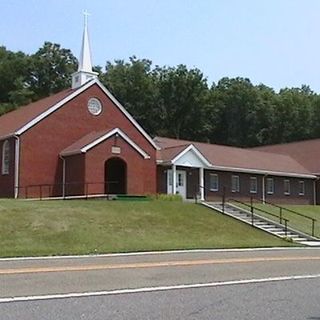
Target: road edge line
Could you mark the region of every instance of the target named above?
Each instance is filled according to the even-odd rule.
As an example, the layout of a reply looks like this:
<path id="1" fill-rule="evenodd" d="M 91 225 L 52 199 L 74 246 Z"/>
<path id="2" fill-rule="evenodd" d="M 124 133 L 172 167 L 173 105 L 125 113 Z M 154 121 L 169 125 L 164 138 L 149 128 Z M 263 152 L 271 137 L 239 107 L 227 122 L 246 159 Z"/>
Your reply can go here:
<path id="1" fill-rule="evenodd" d="M 156 255 L 174 254 L 193 253 L 200 253 L 239 252 L 245 252 L 266 251 L 297 250 L 320 250 L 320 247 L 267 247 L 263 248 L 244 248 L 222 249 L 204 249 L 178 250 L 156 251 L 130 252 L 126 253 L 116 253 L 96 254 L 78 255 L 44 256 L 14 257 L 0 258 L 0 262 L 11 261 L 24 261 L 33 260 L 70 259 L 95 258 L 118 257 L 133 256 Z"/>
<path id="2" fill-rule="evenodd" d="M 299 275 L 291 276 L 275 277 L 256 279 L 252 279 L 234 280 L 219 282 L 202 283 L 194 284 L 187 284 L 167 286 L 150 287 L 146 287 L 131 289 L 120 289 L 105 291 L 98 291 L 78 293 L 74 293 L 54 294 L 48 295 L 26 296 L 14 297 L 0 298 L 0 304 L 4 303 L 25 302 L 33 301 L 52 300 L 58 299 L 77 298 L 87 297 L 104 296 L 117 295 L 130 294 L 145 293 L 167 291 L 190 289 L 205 288 L 225 286 L 238 285 L 251 284 L 283 281 L 294 280 L 311 279 L 320 278 L 320 274 L 313 274 L 309 275 Z"/>

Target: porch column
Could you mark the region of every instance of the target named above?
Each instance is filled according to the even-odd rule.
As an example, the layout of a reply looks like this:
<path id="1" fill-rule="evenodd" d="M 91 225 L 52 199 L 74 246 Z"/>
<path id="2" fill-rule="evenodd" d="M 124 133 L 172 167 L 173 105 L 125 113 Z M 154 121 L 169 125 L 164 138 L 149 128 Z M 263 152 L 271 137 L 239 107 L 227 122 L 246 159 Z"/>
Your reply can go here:
<path id="1" fill-rule="evenodd" d="M 172 179 L 172 194 L 174 194 L 175 196 L 176 192 L 176 165 L 172 165 L 172 176 L 173 174 Z"/>
<path id="2" fill-rule="evenodd" d="M 200 196 L 200 200 L 205 200 L 204 194 L 205 196 L 204 183 L 204 169 L 205 168 L 201 167 L 199 169 L 199 180 Z"/>

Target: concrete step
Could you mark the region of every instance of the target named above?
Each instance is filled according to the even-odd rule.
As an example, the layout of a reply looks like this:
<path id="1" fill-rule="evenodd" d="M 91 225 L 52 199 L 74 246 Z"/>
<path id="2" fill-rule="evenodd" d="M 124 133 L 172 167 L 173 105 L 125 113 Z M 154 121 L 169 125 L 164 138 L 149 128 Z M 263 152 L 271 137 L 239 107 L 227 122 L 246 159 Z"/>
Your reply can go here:
<path id="1" fill-rule="evenodd" d="M 291 236 L 290 238 L 294 241 L 308 241 L 308 239 L 306 238 L 301 237 L 297 237 Z"/>
<path id="2" fill-rule="evenodd" d="M 301 235 L 290 230 L 285 231 L 283 227 L 276 224 L 278 223 L 273 223 L 266 218 L 266 220 L 262 217 L 258 217 L 254 216 L 254 226 L 272 234 L 276 235 L 282 238 L 286 237 L 290 238 L 294 241 L 308 246 L 320 246 L 320 241 L 313 241 L 308 238 L 301 236 Z M 224 207 L 224 211 L 231 216 L 238 220 L 240 220 L 250 224 L 252 223 L 252 217 L 251 213 L 245 210 L 239 209 L 241 208 L 236 208 L 230 205 L 226 204 Z M 216 203 L 206 203 L 215 209 L 216 209 L 222 212 L 223 208 L 222 204 Z"/>
<path id="3" fill-rule="evenodd" d="M 306 241 L 301 241 L 300 243 L 307 246 L 314 247 L 320 247 L 320 241 L 308 240 Z"/>

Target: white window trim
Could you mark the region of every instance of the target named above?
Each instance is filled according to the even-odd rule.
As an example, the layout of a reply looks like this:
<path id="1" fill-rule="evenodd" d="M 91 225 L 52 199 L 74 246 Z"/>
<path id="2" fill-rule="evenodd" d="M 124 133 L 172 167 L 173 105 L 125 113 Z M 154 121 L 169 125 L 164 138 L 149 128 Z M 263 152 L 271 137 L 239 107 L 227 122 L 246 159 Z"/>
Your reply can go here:
<path id="1" fill-rule="evenodd" d="M 232 175 L 231 178 L 231 192 L 236 193 L 236 192 L 240 192 L 240 179 L 238 175 Z M 236 188 L 237 189 L 233 189 L 233 181 L 235 177 L 237 181 Z"/>
<path id="2" fill-rule="evenodd" d="M 250 189 L 250 193 L 255 194 L 257 193 L 257 187 L 258 189 L 257 181 L 257 177 L 250 177 L 250 187 L 249 185 Z M 251 187 L 251 181 L 254 180 L 255 182 L 255 190 L 252 190 Z"/>
<path id="3" fill-rule="evenodd" d="M 216 174 L 210 173 L 209 183 L 210 183 L 210 191 L 219 191 L 219 178 L 218 174 Z M 216 177 L 217 181 L 217 188 L 211 188 L 211 181 L 210 181 L 211 177 Z"/>
<path id="4" fill-rule="evenodd" d="M 284 181 L 284 194 L 286 195 L 290 195 L 291 191 L 290 186 L 290 180 L 286 179 Z M 288 184 L 288 191 L 285 190 L 285 186 L 287 182 Z"/>
<path id="5" fill-rule="evenodd" d="M 5 140 L 2 146 L 2 158 L 1 165 L 2 163 L 1 170 L 2 175 L 8 175 L 10 171 L 9 169 L 10 163 L 10 148 L 9 141 L 7 140 Z M 5 161 L 5 153 L 7 152 L 9 153 L 8 158 L 9 156 L 9 161 L 7 164 Z"/>
<path id="6" fill-rule="evenodd" d="M 300 196 L 304 196 L 305 194 L 305 181 L 299 181 L 299 194 Z M 300 187 L 301 183 L 303 186 L 303 192 L 300 192 Z"/>
<path id="7" fill-rule="evenodd" d="M 267 194 L 274 194 L 274 179 L 272 178 L 267 178 Z M 272 191 L 269 191 L 269 182 L 273 183 L 271 184 L 272 186 Z"/>

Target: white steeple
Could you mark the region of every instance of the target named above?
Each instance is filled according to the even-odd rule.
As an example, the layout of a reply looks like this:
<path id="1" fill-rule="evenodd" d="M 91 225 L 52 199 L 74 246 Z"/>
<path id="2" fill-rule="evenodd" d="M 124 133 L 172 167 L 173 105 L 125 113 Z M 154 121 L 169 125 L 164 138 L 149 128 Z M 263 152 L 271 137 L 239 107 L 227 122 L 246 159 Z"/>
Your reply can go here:
<path id="1" fill-rule="evenodd" d="M 78 71 L 72 74 L 72 89 L 78 88 L 79 87 L 91 79 L 97 77 L 98 73 L 92 71 L 91 53 L 90 48 L 89 38 L 88 31 L 88 15 L 89 15 L 87 11 L 86 11 L 82 14 L 84 14 L 84 27 L 80 57 L 79 62 Z"/>

